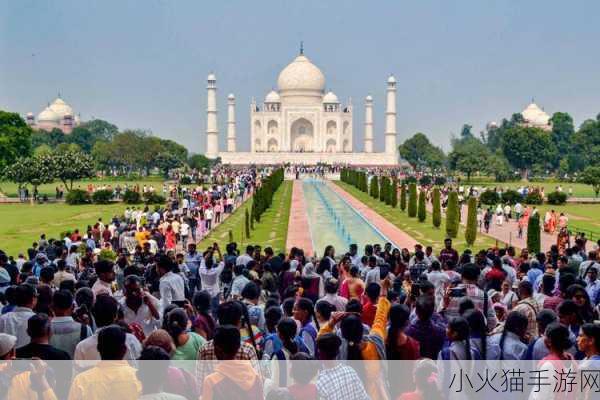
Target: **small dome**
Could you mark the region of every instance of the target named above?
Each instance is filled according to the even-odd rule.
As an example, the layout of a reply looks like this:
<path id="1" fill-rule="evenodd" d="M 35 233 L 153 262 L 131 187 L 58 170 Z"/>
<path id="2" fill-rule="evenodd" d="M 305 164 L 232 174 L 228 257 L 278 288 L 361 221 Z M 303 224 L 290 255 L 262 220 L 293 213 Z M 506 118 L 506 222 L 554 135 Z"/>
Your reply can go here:
<path id="1" fill-rule="evenodd" d="M 373 100 L 372 96 L 371 95 L 367 95 L 365 99 L 366 102 L 372 102 Z"/>
<path id="2" fill-rule="evenodd" d="M 394 76 L 392 75 L 390 75 L 387 81 L 389 83 L 396 83 L 396 80 Z"/>
<path id="3" fill-rule="evenodd" d="M 521 114 L 524 120 L 529 123 L 538 126 L 545 126 L 549 124 L 550 116 L 546 113 L 536 104 L 532 102 L 523 110 Z"/>
<path id="4" fill-rule="evenodd" d="M 55 113 L 50 107 L 46 107 L 38 116 L 37 118 L 38 122 L 57 122 L 60 120 L 60 116 Z"/>
<path id="5" fill-rule="evenodd" d="M 58 117 L 59 119 L 64 117 L 66 115 L 73 115 L 73 109 L 65 102 L 59 97 L 53 101 L 49 107 Z"/>
<path id="6" fill-rule="evenodd" d="M 208 81 L 216 81 L 216 77 L 214 73 L 210 73 L 207 78 Z"/>
<path id="7" fill-rule="evenodd" d="M 272 90 L 266 95 L 264 103 L 279 103 L 280 101 L 280 97 L 278 93 L 276 91 Z"/>
<path id="8" fill-rule="evenodd" d="M 302 54 L 296 58 L 280 72 L 278 79 L 278 86 L 280 91 L 294 90 L 313 91 L 323 92 L 325 85 L 325 78 L 320 69 L 316 66 L 305 56 Z"/>
<path id="9" fill-rule="evenodd" d="M 324 96 L 323 101 L 323 103 L 339 103 L 338 97 L 332 92 L 330 91 Z"/>
<path id="10" fill-rule="evenodd" d="M 29 112 L 25 115 L 28 117 L 32 117 L 35 115 L 31 112 Z"/>
<path id="11" fill-rule="evenodd" d="M 235 98 L 234 94 L 230 93 L 232 94 L 229 94 L 227 98 L 230 100 L 234 100 Z"/>

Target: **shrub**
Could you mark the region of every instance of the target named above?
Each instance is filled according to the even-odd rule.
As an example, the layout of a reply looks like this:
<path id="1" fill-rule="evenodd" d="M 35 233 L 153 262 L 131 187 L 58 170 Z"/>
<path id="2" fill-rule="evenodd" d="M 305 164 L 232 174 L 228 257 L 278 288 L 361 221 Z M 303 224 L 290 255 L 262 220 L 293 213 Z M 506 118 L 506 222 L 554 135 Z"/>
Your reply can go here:
<path id="1" fill-rule="evenodd" d="M 375 198 L 376 200 L 379 196 L 379 191 L 378 178 L 377 176 L 373 176 L 371 179 L 370 186 L 370 193 L 371 197 Z"/>
<path id="2" fill-rule="evenodd" d="M 98 260 L 107 260 L 113 262 L 117 259 L 117 255 L 113 250 L 104 248 L 106 249 L 102 249 L 98 255 Z"/>
<path id="3" fill-rule="evenodd" d="M 514 205 L 518 202 L 522 201 L 522 196 L 517 191 L 513 190 L 508 190 L 501 194 L 501 199 L 503 203 L 506 203 Z"/>
<path id="4" fill-rule="evenodd" d="M 418 219 L 420 222 L 424 222 L 426 218 L 426 200 L 425 191 L 421 190 L 420 192 L 419 190 L 418 205 L 418 211 L 417 216 L 418 214 Z"/>
<path id="5" fill-rule="evenodd" d="M 400 202 L 400 207 L 402 211 L 405 211 L 407 206 L 406 191 L 406 185 L 404 184 L 401 185 Z"/>
<path id="6" fill-rule="evenodd" d="M 417 193 L 416 184 L 412 182 L 409 186 L 408 210 L 408 216 L 411 217 L 416 217 L 417 215 Z"/>
<path id="7" fill-rule="evenodd" d="M 387 193 L 387 178 L 385 177 L 381 177 L 380 180 L 380 184 L 379 199 L 381 202 L 385 202 L 386 201 Z"/>
<path id="8" fill-rule="evenodd" d="M 96 190 L 92 195 L 92 199 L 93 203 L 98 204 L 106 204 L 110 203 L 113 197 L 113 191 L 111 190 Z"/>
<path id="9" fill-rule="evenodd" d="M 566 203 L 567 198 L 567 194 L 563 192 L 555 191 L 554 191 L 547 196 L 547 203 L 555 205 L 561 205 Z"/>
<path id="10" fill-rule="evenodd" d="M 529 217 L 528 225 L 527 230 L 527 247 L 530 254 L 536 254 L 540 252 L 540 246 L 541 242 L 540 237 L 540 224 L 539 213 L 535 213 L 535 214 Z"/>
<path id="11" fill-rule="evenodd" d="M 192 184 L 192 180 L 190 176 L 184 175 L 186 176 L 181 177 L 179 181 L 180 184 L 184 185 L 188 185 Z"/>
<path id="12" fill-rule="evenodd" d="M 417 183 L 417 180 L 415 176 L 407 176 L 403 181 L 404 184 L 408 185 L 412 183 Z"/>
<path id="13" fill-rule="evenodd" d="M 453 238 L 457 237 L 460 218 L 459 211 L 460 213 L 459 207 L 458 196 L 457 192 L 453 191 L 449 193 L 448 199 L 448 203 L 446 213 L 446 233 L 448 237 Z"/>
<path id="14" fill-rule="evenodd" d="M 543 204 L 543 199 L 540 193 L 536 192 L 529 192 L 525 198 L 525 203 L 527 204 L 538 205 Z"/>
<path id="15" fill-rule="evenodd" d="M 479 195 L 479 200 L 482 204 L 489 205 L 493 205 L 497 204 L 500 199 L 498 193 L 494 191 L 490 190 L 485 190 L 487 191 L 482 192 L 480 196 Z"/>
<path id="16" fill-rule="evenodd" d="M 228 231 L 228 243 L 233 243 L 234 241 L 233 233 L 231 229 L 229 230 Z"/>
<path id="17" fill-rule="evenodd" d="M 468 245 L 471 246 L 473 245 L 476 239 L 477 233 L 477 200 L 473 197 L 468 198 L 468 204 L 467 225 L 465 231 L 465 239 Z"/>
<path id="18" fill-rule="evenodd" d="M 438 186 L 442 186 L 446 184 L 447 180 L 444 176 L 436 176 L 434 179 L 434 184 Z"/>
<path id="19" fill-rule="evenodd" d="M 165 197 L 161 195 L 154 192 L 145 192 L 144 195 L 145 202 L 148 204 L 164 204 L 166 201 Z"/>
<path id="20" fill-rule="evenodd" d="M 419 180 L 419 184 L 423 186 L 426 186 L 431 184 L 432 182 L 432 177 L 427 175 L 423 175 Z"/>
<path id="21" fill-rule="evenodd" d="M 397 182 L 395 178 L 394 178 L 391 185 L 390 194 L 390 198 L 391 204 L 390 202 L 391 207 L 396 208 L 398 204 L 397 184 Z"/>
<path id="22" fill-rule="evenodd" d="M 433 202 L 432 223 L 435 228 L 439 228 L 441 224 L 441 207 L 440 192 L 439 188 L 434 188 L 433 193 Z"/>
<path id="23" fill-rule="evenodd" d="M 86 204 L 90 203 L 90 197 L 87 191 L 79 189 L 74 189 L 67 193 L 67 194 L 65 199 L 66 203 L 71 205 Z"/>
<path id="24" fill-rule="evenodd" d="M 138 204 L 142 202 L 142 199 L 140 193 L 136 191 L 128 190 L 124 192 L 123 197 L 123 202 L 127 204 Z"/>
<path id="25" fill-rule="evenodd" d="M 244 224 L 245 228 L 245 235 L 247 239 L 250 238 L 250 221 L 248 209 L 246 207 L 245 214 Z"/>

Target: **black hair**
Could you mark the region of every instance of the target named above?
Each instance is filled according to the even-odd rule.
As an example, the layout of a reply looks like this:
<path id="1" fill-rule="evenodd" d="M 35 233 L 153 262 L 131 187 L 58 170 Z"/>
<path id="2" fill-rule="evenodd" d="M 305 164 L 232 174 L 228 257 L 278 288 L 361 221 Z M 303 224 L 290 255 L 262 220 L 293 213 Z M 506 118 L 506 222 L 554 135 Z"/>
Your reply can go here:
<path id="1" fill-rule="evenodd" d="M 555 288 L 556 282 L 556 280 L 554 276 L 549 274 L 545 274 L 542 278 L 543 293 L 548 296 L 552 296 Z"/>
<path id="2" fill-rule="evenodd" d="M 381 287 L 378 283 L 374 282 L 370 282 L 366 287 L 365 292 L 368 298 L 373 302 L 375 302 L 380 295 Z"/>
<path id="3" fill-rule="evenodd" d="M 325 320 L 329 320 L 331 316 L 332 313 L 336 310 L 335 306 L 328 302 L 324 300 L 322 300 L 317 302 L 315 306 L 316 312 L 320 314 L 323 318 Z"/>
<path id="4" fill-rule="evenodd" d="M 232 301 L 228 301 L 223 303 L 219 304 L 217 311 L 217 319 L 220 325 L 237 325 L 241 322 L 243 313 L 243 306 L 238 302 Z"/>
<path id="5" fill-rule="evenodd" d="M 456 334 L 456 341 L 462 341 L 465 346 L 465 356 L 467 360 L 472 360 L 471 348 L 470 343 L 470 328 L 469 324 L 465 318 L 462 317 L 452 318 L 447 327 Z"/>
<path id="6" fill-rule="evenodd" d="M 439 400 L 444 399 L 436 381 L 431 382 L 430 378 L 438 373 L 438 369 L 434 362 L 430 360 L 425 359 L 416 362 L 414 373 L 415 385 L 417 389 L 421 391 L 423 399 L 432 400 Z"/>
<path id="7" fill-rule="evenodd" d="M 572 345 L 570 338 L 570 334 L 568 328 L 558 323 L 553 323 L 546 328 L 545 335 L 550 342 L 553 348 L 558 351 L 563 352 L 569 349 Z"/>
<path id="8" fill-rule="evenodd" d="M 277 325 L 277 331 L 278 335 L 282 341 L 283 347 L 287 349 L 292 355 L 298 352 L 298 347 L 294 339 L 296 335 L 297 331 L 297 327 L 296 323 L 293 319 L 289 318 L 282 318 Z"/>
<path id="9" fill-rule="evenodd" d="M 395 304 L 390 308 L 389 317 L 389 326 L 387 335 L 386 352 L 388 360 L 395 360 L 399 359 L 399 355 L 396 350 L 397 339 L 400 334 L 405 328 L 409 320 L 410 314 L 409 308 L 403 304 Z"/>
<path id="10" fill-rule="evenodd" d="M 166 271 L 169 272 L 173 270 L 173 261 L 166 255 L 162 254 L 157 257 L 156 265 L 158 268 Z"/>
<path id="11" fill-rule="evenodd" d="M 557 322 L 558 320 L 556 313 L 552 310 L 548 309 L 543 309 L 536 315 L 536 320 L 538 324 L 538 328 L 542 334 L 545 332 L 546 327 L 553 323 Z"/>
<path id="12" fill-rule="evenodd" d="M 559 289 L 561 293 L 565 293 L 570 286 L 576 283 L 577 279 L 576 276 L 570 273 L 561 273 L 559 277 Z"/>
<path id="13" fill-rule="evenodd" d="M 102 360 L 121 360 L 124 352 L 126 351 L 126 332 L 120 327 L 116 325 L 110 325 L 99 331 L 97 341 L 98 341 L 97 348 L 98 351 Z"/>
<path id="14" fill-rule="evenodd" d="M 350 299 L 346 305 L 345 310 L 347 312 L 351 312 L 361 314 L 362 312 L 362 305 L 358 299 Z"/>
<path id="15" fill-rule="evenodd" d="M 307 384 L 314 378 L 318 371 L 318 365 L 311 356 L 303 352 L 298 352 L 290 357 L 290 360 L 295 361 L 303 361 L 301 362 L 293 362 L 291 368 L 290 374 L 294 381 L 301 384 Z"/>
<path id="16" fill-rule="evenodd" d="M 596 348 L 596 351 L 600 351 L 600 324 L 594 323 L 587 323 L 583 325 L 582 325 L 581 329 L 584 335 L 589 337 L 593 339 L 595 348 Z"/>
<path id="17" fill-rule="evenodd" d="M 288 389 L 289 388 L 282 387 L 278 387 L 269 391 L 265 398 L 265 400 L 293 400 L 294 398 Z"/>
<path id="18" fill-rule="evenodd" d="M 95 270 L 97 274 L 112 272 L 114 264 L 111 261 L 107 260 L 98 260 L 94 265 Z"/>
<path id="19" fill-rule="evenodd" d="M 306 298 L 302 298 L 298 299 L 295 304 L 298 308 L 304 311 L 308 312 L 310 318 L 312 318 L 314 322 L 315 326 L 317 330 L 317 332 L 320 328 L 315 312 L 313 303 L 310 299 Z"/>
<path id="20" fill-rule="evenodd" d="M 280 307 L 276 306 L 271 306 L 266 309 L 264 314 L 265 318 L 265 322 L 266 328 L 268 332 L 274 332 L 278 323 L 283 317 L 283 313 Z"/>
<path id="21" fill-rule="evenodd" d="M 481 359 L 485 360 L 487 356 L 487 326 L 485 317 L 482 312 L 477 309 L 470 309 L 465 312 L 463 316 L 469 324 L 471 334 L 477 334 L 481 342 Z"/>
<path id="22" fill-rule="evenodd" d="M 241 292 L 241 296 L 245 299 L 251 300 L 255 300 L 259 298 L 260 294 L 260 290 L 257 284 L 253 282 L 248 282 L 244 287 Z"/>
<path id="23" fill-rule="evenodd" d="M 255 350 L 258 356 L 260 356 L 259 348 L 256 342 L 254 331 L 250 319 L 247 306 L 240 301 L 236 301 L 241 309 L 242 313 L 242 324 L 245 324 L 248 331 L 248 334 L 250 338 L 251 343 Z"/>
<path id="24" fill-rule="evenodd" d="M 582 306 L 578 306 L 578 314 L 580 319 L 584 322 L 593 322 L 594 318 L 594 312 L 590 298 L 588 293 L 584 287 L 578 284 L 574 284 L 569 286 L 566 292 L 566 299 L 573 299 L 577 293 L 581 293 L 585 300 L 585 304 Z"/>
<path id="25" fill-rule="evenodd" d="M 524 335 L 527 329 L 528 323 L 528 318 L 523 314 L 517 311 L 513 311 L 508 314 L 501 337 L 499 342 L 500 352 L 500 360 L 504 360 L 504 346 L 506 335 L 510 332 L 516 334 L 520 339 Z"/>
<path id="26" fill-rule="evenodd" d="M 425 321 L 429 320 L 432 316 L 435 308 L 435 300 L 430 296 L 422 295 L 417 298 L 416 302 L 415 311 L 416 314 L 420 320 Z"/>
<path id="27" fill-rule="evenodd" d="M 51 267 L 43 267 L 40 271 L 40 280 L 46 282 L 51 282 L 54 278 L 55 272 L 54 274 L 54 269 Z"/>
<path id="28" fill-rule="evenodd" d="M 189 320 L 187 313 L 181 308 L 177 308 L 172 310 L 165 315 L 165 328 L 169 334 L 172 338 L 174 342 L 177 347 L 181 345 L 178 338 L 181 334 L 187 331 L 187 327 Z"/>
<path id="29" fill-rule="evenodd" d="M 59 290 L 54 293 L 52 299 L 52 305 L 54 309 L 61 310 L 66 310 L 70 309 L 73 305 L 73 297 L 72 293 L 66 290 Z"/>
<path id="30" fill-rule="evenodd" d="M 339 352 L 339 348 L 341 344 L 341 340 L 336 334 L 332 333 L 327 333 L 322 335 L 317 338 L 317 349 L 321 359 L 328 360 L 335 360 Z"/>
<path id="31" fill-rule="evenodd" d="M 241 339 L 239 330 L 236 326 L 230 325 L 222 325 L 217 327 L 213 340 L 214 347 L 219 349 L 226 357 L 231 358 L 235 357 L 241 346 Z"/>
<path id="32" fill-rule="evenodd" d="M 25 307 L 31 304 L 33 300 L 36 296 L 36 289 L 33 285 L 27 284 L 22 284 L 17 286 L 15 290 L 15 305 L 21 307 Z"/>
<path id="33" fill-rule="evenodd" d="M 139 364 L 136 373 L 137 378 L 141 382 L 145 392 L 150 392 L 145 389 L 161 389 L 168 374 L 168 370 L 170 362 L 170 357 L 166 350 L 157 346 L 148 346 L 143 348 L 143 349 L 138 360 L 143 361 L 159 361 L 149 363 L 143 362 Z"/>
<path id="34" fill-rule="evenodd" d="M 461 276 L 465 279 L 471 281 L 475 281 L 479 278 L 480 274 L 480 269 L 476 265 L 471 263 L 468 263 L 464 265 L 463 264 Z"/>
<path id="35" fill-rule="evenodd" d="M 433 261 L 431 264 L 431 270 L 436 271 L 437 271 L 441 270 L 441 266 L 439 262 L 440 261 Z"/>
<path id="36" fill-rule="evenodd" d="M 469 310 L 475 309 L 476 308 L 474 302 L 468 297 L 463 297 L 459 302 L 459 315 L 463 316 L 462 315 Z"/>
<path id="37" fill-rule="evenodd" d="M 94 317 L 96 323 L 98 327 L 103 327 L 114 323 L 118 313 L 118 302 L 111 296 L 107 294 L 100 294 L 96 296 L 96 300 L 92 308 L 92 313 Z"/>
<path id="38" fill-rule="evenodd" d="M 295 299 L 293 298 L 288 298 L 284 300 L 282 304 L 282 309 L 286 316 L 292 316 L 293 312 L 293 308 L 295 303 Z"/>
<path id="39" fill-rule="evenodd" d="M 338 282 L 336 279 L 330 278 L 332 279 L 328 279 L 325 284 L 325 292 L 329 294 L 334 294 L 337 292 L 338 288 Z"/>
<path id="40" fill-rule="evenodd" d="M 27 322 L 27 333 L 31 339 L 43 338 L 49 334 L 50 320 L 47 314 L 43 313 L 38 313 L 30 317 Z"/>

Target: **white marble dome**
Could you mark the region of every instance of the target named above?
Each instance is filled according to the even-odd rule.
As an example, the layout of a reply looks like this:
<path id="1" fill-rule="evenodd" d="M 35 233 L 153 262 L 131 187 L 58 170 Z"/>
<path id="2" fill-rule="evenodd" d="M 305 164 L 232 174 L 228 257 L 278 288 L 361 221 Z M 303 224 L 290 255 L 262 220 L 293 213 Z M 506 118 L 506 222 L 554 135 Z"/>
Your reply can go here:
<path id="1" fill-rule="evenodd" d="M 278 79 L 278 86 L 280 91 L 316 91 L 323 92 L 325 85 L 325 78 L 320 69 L 316 66 L 305 56 L 302 54 L 296 58 L 280 72 Z"/>
<path id="2" fill-rule="evenodd" d="M 338 97 L 331 91 L 330 91 L 324 96 L 323 101 L 323 103 L 339 103 Z"/>
<path id="3" fill-rule="evenodd" d="M 529 123 L 536 126 L 544 126 L 549 124 L 550 116 L 545 112 L 536 104 L 532 102 L 532 103 L 527 106 L 521 113 L 524 120 Z"/>
<path id="4" fill-rule="evenodd" d="M 73 109 L 59 97 L 55 99 L 49 107 L 58 117 L 60 119 L 61 119 L 66 115 L 73 115 Z"/>
<path id="5" fill-rule="evenodd" d="M 57 122 L 60 120 L 60 116 L 53 111 L 50 107 L 46 107 L 43 111 L 38 114 L 37 121 L 40 122 Z"/>
<path id="6" fill-rule="evenodd" d="M 280 97 L 278 93 L 274 90 L 272 90 L 266 95 L 265 99 L 265 103 L 279 103 L 280 101 Z"/>

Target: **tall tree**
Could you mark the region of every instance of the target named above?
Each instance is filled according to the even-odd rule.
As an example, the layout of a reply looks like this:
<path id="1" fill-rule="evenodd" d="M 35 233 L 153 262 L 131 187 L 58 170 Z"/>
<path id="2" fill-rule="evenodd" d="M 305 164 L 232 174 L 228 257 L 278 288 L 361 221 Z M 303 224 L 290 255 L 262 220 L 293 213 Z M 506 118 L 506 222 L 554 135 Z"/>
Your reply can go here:
<path id="1" fill-rule="evenodd" d="M 448 202 L 446 210 L 446 233 L 448 237 L 452 238 L 456 238 L 458 233 L 459 226 L 460 220 L 460 211 L 457 192 L 451 191 L 448 196 Z"/>
<path id="2" fill-rule="evenodd" d="M 38 186 L 44 184 L 54 182 L 54 170 L 53 166 L 52 155 L 48 154 L 41 154 L 41 155 L 25 158 L 19 158 L 12 164 L 5 169 L 4 173 L 4 177 L 17 184 L 20 190 L 25 185 L 30 184 L 32 187 L 32 195 L 30 198 L 33 205 L 34 195 L 37 191 Z"/>
<path id="3" fill-rule="evenodd" d="M 374 175 L 374 176 L 371 177 L 370 186 L 370 193 L 371 197 L 375 198 L 376 200 L 379 196 L 379 192 L 378 177 Z"/>
<path id="4" fill-rule="evenodd" d="M 408 198 L 408 216 L 413 218 L 417 216 L 417 190 L 416 185 L 415 183 L 411 183 L 410 185 L 409 183 Z"/>
<path id="5" fill-rule="evenodd" d="M 465 239 L 468 245 L 471 246 L 474 244 L 477 236 L 477 201 L 475 197 L 471 196 L 468 200 L 467 224 L 465 230 Z"/>
<path id="6" fill-rule="evenodd" d="M 397 181 L 395 177 L 392 181 L 390 192 L 390 196 L 391 200 L 390 205 L 394 208 L 396 208 L 398 204 L 398 194 Z"/>
<path id="7" fill-rule="evenodd" d="M 575 131 L 572 117 L 568 113 L 562 112 L 555 112 L 550 120 L 552 127 L 552 139 L 560 156 L 565 155 L 571 150 L 571 139 Z"/>
<path id="8" fill-rule="evenodd" d="M 577 170 L 582 170 L 591 165 L 600 165 L 600 121 L 598 120 L 589 119 L 584 121 L 577 132 L 572 137 L 573 147 L 574 151 L 572 153 L 574 157 L 569 160 L 572 164 L 572 169 Z"/>
<path id="9" fill-rule="evenodd" d="M 110 141 L 118 132 L 117 126 L 106 121 L 99 119 L 95 119 L 86 122 L 81 125 L 91 132 L 96 141 L 101 140 Z"/>
<path id="10" fill-rule="evenodd" d="M 429 140 L 425 134 L 418 132 L 399 146 L 399 152 L 401 157 L 408 162 L 415 171 L 420 171 L 424 168 L 437 168 L 443 164 L 444 160 L 444 155 L 441 149 L 431 144 Z"/>
<path id="11" fill-rule="evenodd" d="M 93 160 L 91 156 L 85 153 L 70 150 L 65 152 L 52 155 L 52 168 L 54 176 L 58 179 L 62 181 L 68 191 L 72 190 L 74 181 L 92 177 L 94 173 Z"/>
<path id="12" fill-rule="evenodd" d="M 400 191 L 400 207 L 401 211 L 405 211 L 407 206 L 407 199 L 406 186 L 403 182 L 401 185 Z"/>
<path id="13" fill-rule="evenodd" d="M 439 228 L 441 224 L 441 197 L 439 188 L 435 187 L 433 190 L 432 207 L 433 207 L 432 214 L 432 223 L 435 228 Z"/>
<path id="14" fill-rule="evenodd" d="M 170 170 L 181 167 L 183 164 L 182 162 L 175 154 L 167 152 L 162 152 L 156 155 L 155 166 L 161 170 L 165 178 L 168 178 L 168 174 Z"/>
<path id="15" fill-rule="evenodd" d="M 529 217 L 527 231 L 527 247 L 531 255 L 532 254 L 536 254 L 540 252 L 541 243 L 540 234 L 540 222 L 539 213 L 536 213 Z"/>
<path id="16" fill-rule="evenodd" d="M 20 116 L 18 113 L 13 113 L 0 111 L 0 171 L 13 163 L 20 157 L 28 157 L 32 152 L 31 138 L 32 130 Z"/>
<path id="17" fill-rule="evenodd" d="M 549 134 L 541 129 L 537 128 L 520 126 L 516 126 L 506 131 L 503 141 L 503 151 L 505 156 L 512 165 L 520 170 L 522 179 L 527 180 L 531 169 L 538 162 L 551 160 L 557 156 L 556 148 Z"/>
<path id="18" fill-rule="evenodd" d="M 419 190 L 418 205 L 418 209 L 417 213 L 419 222 L 424 222 L 426 218 L 427 213 L 426 212 L 426 204 L 425 191 L 423 190 Z"/>
<path id="19" fill-rule="evenodd" d="M 583 172 L 581 178 L 581 182 L 586 184 L 591 185 L 595 193 L 595 197 L 598 197 L 600 190 L 600 166 L 588 166 Z"/>
<path id="20" fill-rule="evenodd" d="M 471 136 L 452 141 L 453 150 L 448 157 L 450 168 L 463 173 L 467 175 L 467 180 L 469 181 L 472 174 L 485 168 L 487 161 L 490 156 L 490 152 L 482 142 L 471 135 Z"/>

